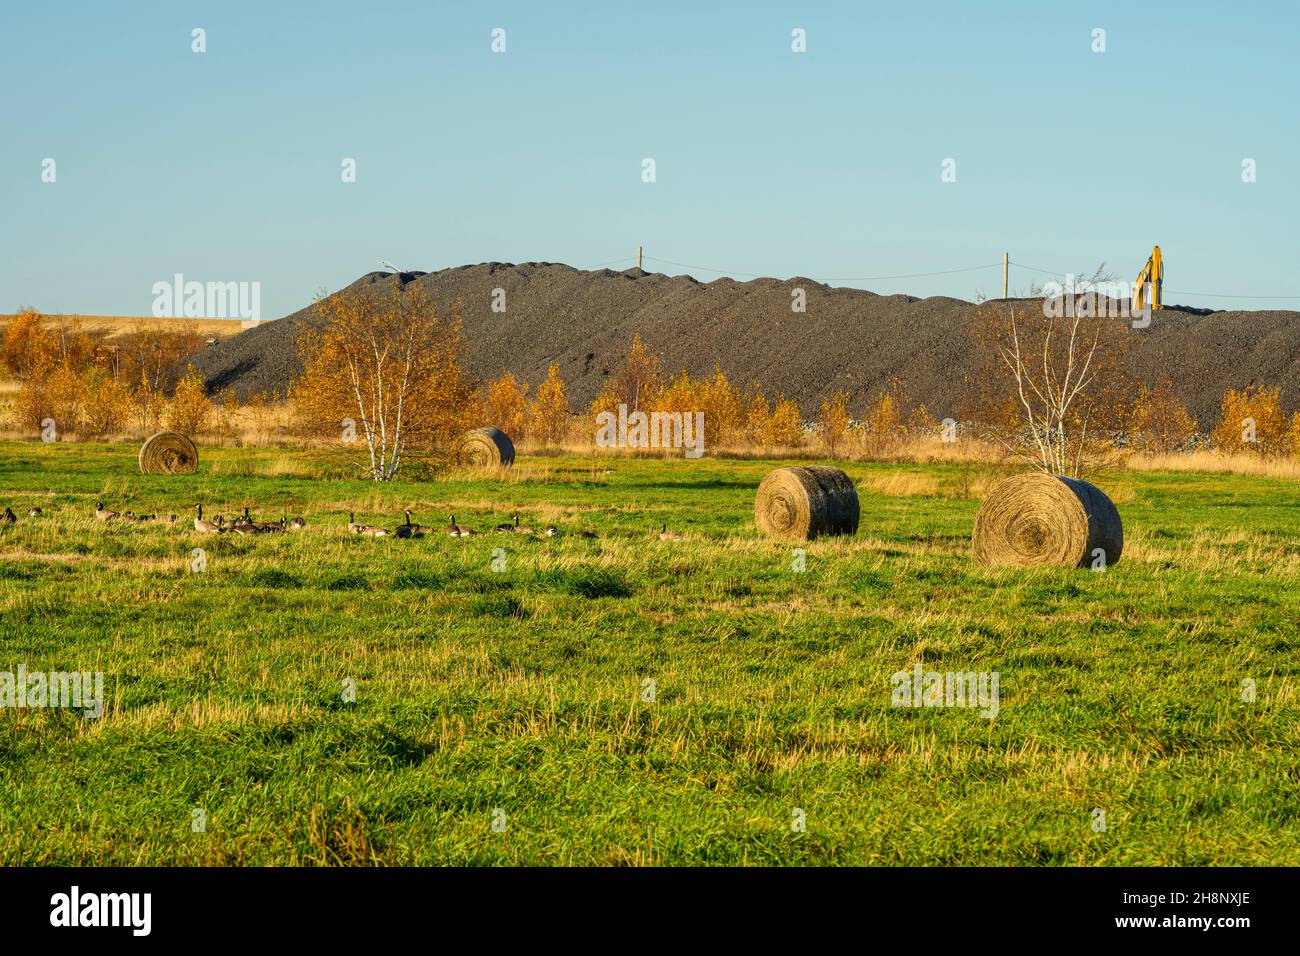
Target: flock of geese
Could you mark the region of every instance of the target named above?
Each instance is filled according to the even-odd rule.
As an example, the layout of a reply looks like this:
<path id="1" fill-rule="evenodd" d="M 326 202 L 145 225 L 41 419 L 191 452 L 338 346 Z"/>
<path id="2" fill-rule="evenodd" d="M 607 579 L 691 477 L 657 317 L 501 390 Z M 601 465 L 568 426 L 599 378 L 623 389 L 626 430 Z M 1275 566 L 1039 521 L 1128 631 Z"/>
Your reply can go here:
<path id="1" fill-rule="evenodd" d="M 241 535 L 251 535 L 271 533 L 283 533 L 300 530 L 306 526 L 305 520 L 300 517 L 288 518 L 284 515 L 277 521 L 263 522 L 255 521 L 250 515 L 250 509 L 245 507 L 242 514 L 230 522 L 219 514 L 214 515 L 209 519 L 203 518 L 203 507 L 200 503 L 197 507 L 197 515 L 193 523 L 195 530 L 201 533 L 233 533 Z"/>
<path id="2" fill-rule="evenodd" d="M 399 538 L 413 538 L 440 532 L 450 537 L 459 538 L 473 537 L 481 533 L 458 523 L 454 514 L 450 515 L 448 524 L 442 528 L 417 523 L 412 520 L 412 511 L 405 510 L 405 523 L 392 530 L 355 521 L 355 513 L 349 513 L 348 531 L 353 534 L 374 537 L 392 536 Z M 512 522 L 496 525 L 495 532 L 502 534 L 540 535 L 553 538 L 562 536 L 563 532 L 554 525 L 548 525 L 539 532 L 532 527 L 520 525 L 520 517 L 516 512 Z M 593 540 L 598 537 L 596 533 L 588 530 L 581 530 L 573 533 L 574 537 Z"/>
<path id="3" fill-rule="evenodd" d="M 252 519 L 248 506 L 231 522 L 218 513 L 205 519 L 202 504 L 198 504 L 193 526 L 196 531 L 207 534 L 234 533 L 240 535 L 295 532 L 307 526 L 303 517 L 288 518 L 284 515 L 277 521 L 263 522 Z M 449 537 L 460 538 L 476 536 L 479 532 L 458 523 L 454 514 L 450 515 L 448 524 L 441 529 L 413 522 L 411 510 L 404 510 L 405 522 L 392 530 L 356 521 L 355 513 L 350 513 L 347 528 L 350 534 L 375 537 L 417 538 L 440 531 Z M 100 521 L 146 522 L 176 524 L 178 515 L 136 514 L 132 511 L 118 512 L 106 509 L 102 501 L 96 503 L 94 515 Z M 516 534 L 557 538 L 564 533 L 552 524 L 539 530 L 520 524 L 520 514 L 515 513 L 511 522 L 499 524 L 494 528 L 497 534 Z M 658 537 L 662 541 L 684 541 L 684 536 L 669 531 L 665 522 Z M 0 525 L 14 525 L 19 520 L 9 506 L 0 515 Z M 599 536 L 591 530 L 580 530 L 572 533 L 575 538 L 594 540 Z M 39 506 L 28 510 L 28 517 L 39 517 L 44 513 Z"/>

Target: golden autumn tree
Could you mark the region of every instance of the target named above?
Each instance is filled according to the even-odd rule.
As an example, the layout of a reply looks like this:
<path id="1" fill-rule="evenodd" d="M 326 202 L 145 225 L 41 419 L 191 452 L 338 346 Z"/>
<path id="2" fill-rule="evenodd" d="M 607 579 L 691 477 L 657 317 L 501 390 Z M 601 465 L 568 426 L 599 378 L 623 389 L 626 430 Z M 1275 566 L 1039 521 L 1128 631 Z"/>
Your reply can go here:
<path id="1" fill-rule="evenodd" d="M 1279 388 L 1260 385 L 1249 385 L 1240 390 L 1229 389 L 1222 400 L 1220 421 L 1214 428 L 1211 436 L 1217 446 L 1224 451 L 1277 455 L 1287 451 L 1289 444 L 1289 425 L 1281 405 Z"/>
<path id="2" fill-rule="evenodd" d="M 160 426 L 165 406 L 165 398 L 161 391 L 153 387 L 146 371 L 141 371 L 139 380 L 131 395 L 132 417 L 142 435 L 155 431 Z"/>
<path id="3" fill-rule="evenodd" d="M 821 441 L 828 455 L 834 457 L 844 446 L 849 436 L 850 420 L 848 409 L 848 393 L 839 389 L 828 399 L 822 402 L 818 422 Z"/>
<path id="4" fill-rule="evenodd" d="M 797 447 L 802 444 L 804 437 L 801 411 L 797 403 L 781 394 L 776 400 L 763 437 L 764 444 L 775 447 Z"/>
<path id="5" fill-rule="evenodd" d="M 503 430 L 514 441 L 518 442 L 527 438 L 528 385 L 508 371 L 486 385 L 484 400 L 485 412 L 488 423 Z"/>
<path id="6" fill-rule="evenodd" d="M 166 419 L 169 428 L 187 435 L 194 435 L 204 430 L 212 413 L 212 405 L 206 393 L 203 378 L 193 365 L 189 365 L 178 382 L 170 402 L 167 406 Z"/>
<path id="7" fill-rule="evenodd" d="M 22 383 L 43 381 L 58 363 L 61 358 L 58 339 L 44 326 L 42 315 L 32 308 L 24 308 L 6 325 L 3 338 L 0 342 L 0 361 L 13 377 Z"/>
<path id="8" fill-rule="evenodd" d="M 1130 445 L 1137 449 L 1150 452 L 1168 453 L 1181 450 L 1195 438 L 1198 424 L 1185 405 L 1175 397 L 1172 380 L 1166 377 L 1154 387 L 1144 386 L 1140 389 L 1134 405 L 1130 428 Z"/>
<path id="9" fill-rule="evenodd" d="M 108 370 L 98 365 L 92 365 L 82 374 L 81 383 L 83 397 L 82 430 L 86 438 L 102 437 L 121 430 L 129 420 L 131 409 L 131 395 L 129 389 L 110 374 Z"/>
<path id="10" fill-rule="evenodd" d="M 772 415 L 772 407 L 759 386 L 755 382 L 747 389 L 742 401 L 741 416 L 742 423 L 741 428 L 744 441 L 752 446 L 761 446 L 767 444 L 766 437 L 770 427 Z"/>
<path id="11" fill-rule="evenodd" d="M 528 433 L 537 441 L 545 445 L 552 445 L 561 443 L 569 430 L 571 415 L 565 382 L 561 376 L 558 365 L 550 365 L 547 377 L 537 388 L 528 414 Z"/>
<path id="12" fill-rule="evenodd" d="M 355 286 L 316 302 L 313 322 L 307 323 L 297 344 L 304 369 L 291 394 L 303 430 L 320 435 L 339 435 L 349 422 L 366 444 L 369 455 L 368 475 L 377 482 L 393 479 L 406 453 L 446 448 L 462 429 L 474 395 L 458 364 L 460 321 L 454 313 L 449 320 L 440 317 L 428 292 L 419 284 L 394 282 L 383 285 L 372 283 Z"/>
<path id="13" fill-rule="evenodd" d="M 906 436 L 905 406 L 907 402 L 903 383 L 898 379 L 892 379 L 888 386 L 880 391 L 867 409 L 862 425 L 866 451 L 870 454 L 882 454 L 896 447 Z"/>
<path id="14" fill-rule="evenodd" d="M 650 410 L 663 387 L 663 373 L 661 360 L 657 354 L 651 352 L 641 339 L 640 334 L 635 334 L 626 357 L 615 373 L 608 378 L 591 406 L 590 412 L 594 416 L 606 411 L 617 414 L 619 405 L 625 404 L 629 412 Z"/>
<path id="15" fill-rule="evenodd" d="M 84 393 L 81 377 L 71 365 L 65 362 L 60 364 L 41 385 L 49 408 L 49 416 L 56 424 L 57 432 L 61 437 L 71 433 L 81 433 L 83 421 Z"/>
<path id="16" fill-rule="evenodd" d="M 738 439 L 743 421 L 741 396 L 717 363 L 710 377 L 701 381 L 697 390 L 699 397 L 698 410 L 704 412 L 706 444 L 711 447 L 723 447 L 734 445 Z"/>

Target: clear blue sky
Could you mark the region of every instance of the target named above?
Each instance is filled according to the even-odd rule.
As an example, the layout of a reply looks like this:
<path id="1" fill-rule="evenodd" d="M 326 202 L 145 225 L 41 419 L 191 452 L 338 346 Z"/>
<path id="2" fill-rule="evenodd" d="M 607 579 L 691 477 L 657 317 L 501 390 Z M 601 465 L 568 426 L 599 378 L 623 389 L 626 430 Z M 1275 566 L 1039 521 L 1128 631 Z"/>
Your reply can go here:
<path id="1" fill-rule="evenodd" d="M 190 280 L 261 281 L 263 317 L 278 317 L 388 261 L 426 271 L 485 260 L 551 260 L 587 267 L 632 255 L 640 242 L 649 256 L 739 273 L 836 279 L 956 269 L 1011 259 L 1050 270 L 1088 270 L 1103 262 L 1130 281 L 1158 242 L 1166 258 L 1166 300 L 1222 307 L 1300 307 L 1300 88 L 1298 4 L 1197 2 L 639 3 L 128 2 L 6 5 L 0 23 L 0 209 L 0 312 L 28 303 L 47 311 L 147 315 L 153 283 L 181 272 Z M 1000 293 L 1000 269 L 976 273 L 838 284 L 919 295 Z M 1290 301 L 1205 299 L 1185 291 L 1298 296 Z M 718 273 L 648 262 L 649 267 L 711 279 Z M 342 158 L 357 159 L 358 182 L 340 182 Z M 807 54 L 791 53 L 792 28 L 807 30 Z M 191 53 L 191 28 L 206 29 L 207 53 Z M 507 53 L 490 52 L 492 28 L 506 29 Z M 657 160 L 657 183 L 641 183 L 642 158 Z M 1241 183 L 1242 158 L 1257 160 L 1257 183 Z M 957 183 L 939 181 L 944 158 L 957 160 Z M 57 183 L 41 183 L 41 161 L 56 159 Z M 1106 29 L 1106 53 L 1091 52 L 1095 27 Z M 1013 268 L 1013 291 L 1035 276 Z"/>

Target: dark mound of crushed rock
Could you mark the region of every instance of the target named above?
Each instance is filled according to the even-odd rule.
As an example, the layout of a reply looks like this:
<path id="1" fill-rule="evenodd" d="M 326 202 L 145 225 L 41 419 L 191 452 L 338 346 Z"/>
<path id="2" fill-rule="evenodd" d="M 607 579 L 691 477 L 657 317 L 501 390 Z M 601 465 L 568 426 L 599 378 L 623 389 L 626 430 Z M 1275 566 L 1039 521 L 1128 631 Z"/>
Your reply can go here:
<path id="1" fill-rule="evenodd" d="M 426 287 L 443 313 L 455 306 L 463 320 L 465 368 L 483 381 L 509 369 L 534 384 L 545 377 L 549 364 L 558 363 L 575 409 L 591 401 L 625 354 L 634 332 L 663 357 L 665 372 L 709 373 L 717 362 L 738 386 L 757 381 L 771 398 L 780 392 L 798 401 L 806 416 L 813 416 L 820 401 L 839 389 L 847 390 L 858 407 L 894 378 L 903 379 L 910 397 L 925 404 L 934 418 L 958 417 L 965 374 L 972 366 L 971 345 L 961 323 L 973 304 L 948 297 L 919 298 L 828 286 L 806 278 L 698 281 L 691 277 L 639 271 L 581 271 L 562 264 L 491 262 L 426 273 L 369 273 L 356 283 L 417 283 Z M 1151 327 L 1139 333 L 1134 362 L 1140 378 L 1153 384 L 1168 374 L 1181 398 L 1206 429 L 1217 420 L 1223 390 L 1256 382 L 1279 386 L 1289 411 L 1300 405 L 1300 312 L 1210 312 L 1174 307 L 1155 314 Z M 312 318 L 308 308 L 204 349 L 194 360 L 212 390 L 231 388 L 242 398 L 252 391 L 281 392 L 300 369 L 294 344 L 298 327 Z M 806 313 L 791 311 L 792 291 L 805 290 Z M 505 290 L 506 312 L 492 312 L 493 289 Z"/>

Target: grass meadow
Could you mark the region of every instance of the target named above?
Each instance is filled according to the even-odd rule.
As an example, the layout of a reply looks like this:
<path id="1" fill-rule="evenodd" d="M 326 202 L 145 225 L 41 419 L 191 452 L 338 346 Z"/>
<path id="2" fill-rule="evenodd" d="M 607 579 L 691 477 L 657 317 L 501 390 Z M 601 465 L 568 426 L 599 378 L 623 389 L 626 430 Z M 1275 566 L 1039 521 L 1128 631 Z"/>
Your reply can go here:
<path id="1" fill-rule="evenodd" d="M 103 671 L 107 704 L 99 720 L 61 709 L 0 709 L 0 864 L 865 864 L 1300 865 L 1300 761 L 1296 761 L 1300 603 L 1300 503 L 1294 481 L 1269 476 L 1128 470 L 1094 478 L 1118 505 L 1126 527 L 1124 559 L 1109 570 L 982 570 L 969 559 L 971 525 L 991 472 L 957 464 L 845 464 L 863 502 L 858 536 L 808 544 L 802 573 L 789 546 L 758 539 L 753 529 L 753 492 L 773 461 L 524 456 L 505 476 L 442 473 L 380 486 L 345 478 L 346 466 L 327 452 L 204 448 L 197 476 L 141 476 L 133 447 L 0 442 L 0 498 L 21 520 L 0 530 L 0 671 Z M 927 670 L 999 672 L 1001 708 L 993 720 L 967 708 L 892 708 L 890 675 L 921 662 Z M 346 534 L 347 516 L 394 527 L 406 507 L 440 530 L 449 517 L 486 533 L 518 510 L 525 525 L 596 530 L 600 540 L 503 536 L 367 539 Z M 199 536 L 190 523 L 199 500 L 207 513 L 305 516 L 307 528 L 285 536 Z M 97 500 L 118 511 L 178 513 L 178 525 L 102 523 L 92 515 Z M 191 571 L 192 548 L 205 549 L 206 570 Z M 657 540 L 663 522 L 686 540 Z"/>

